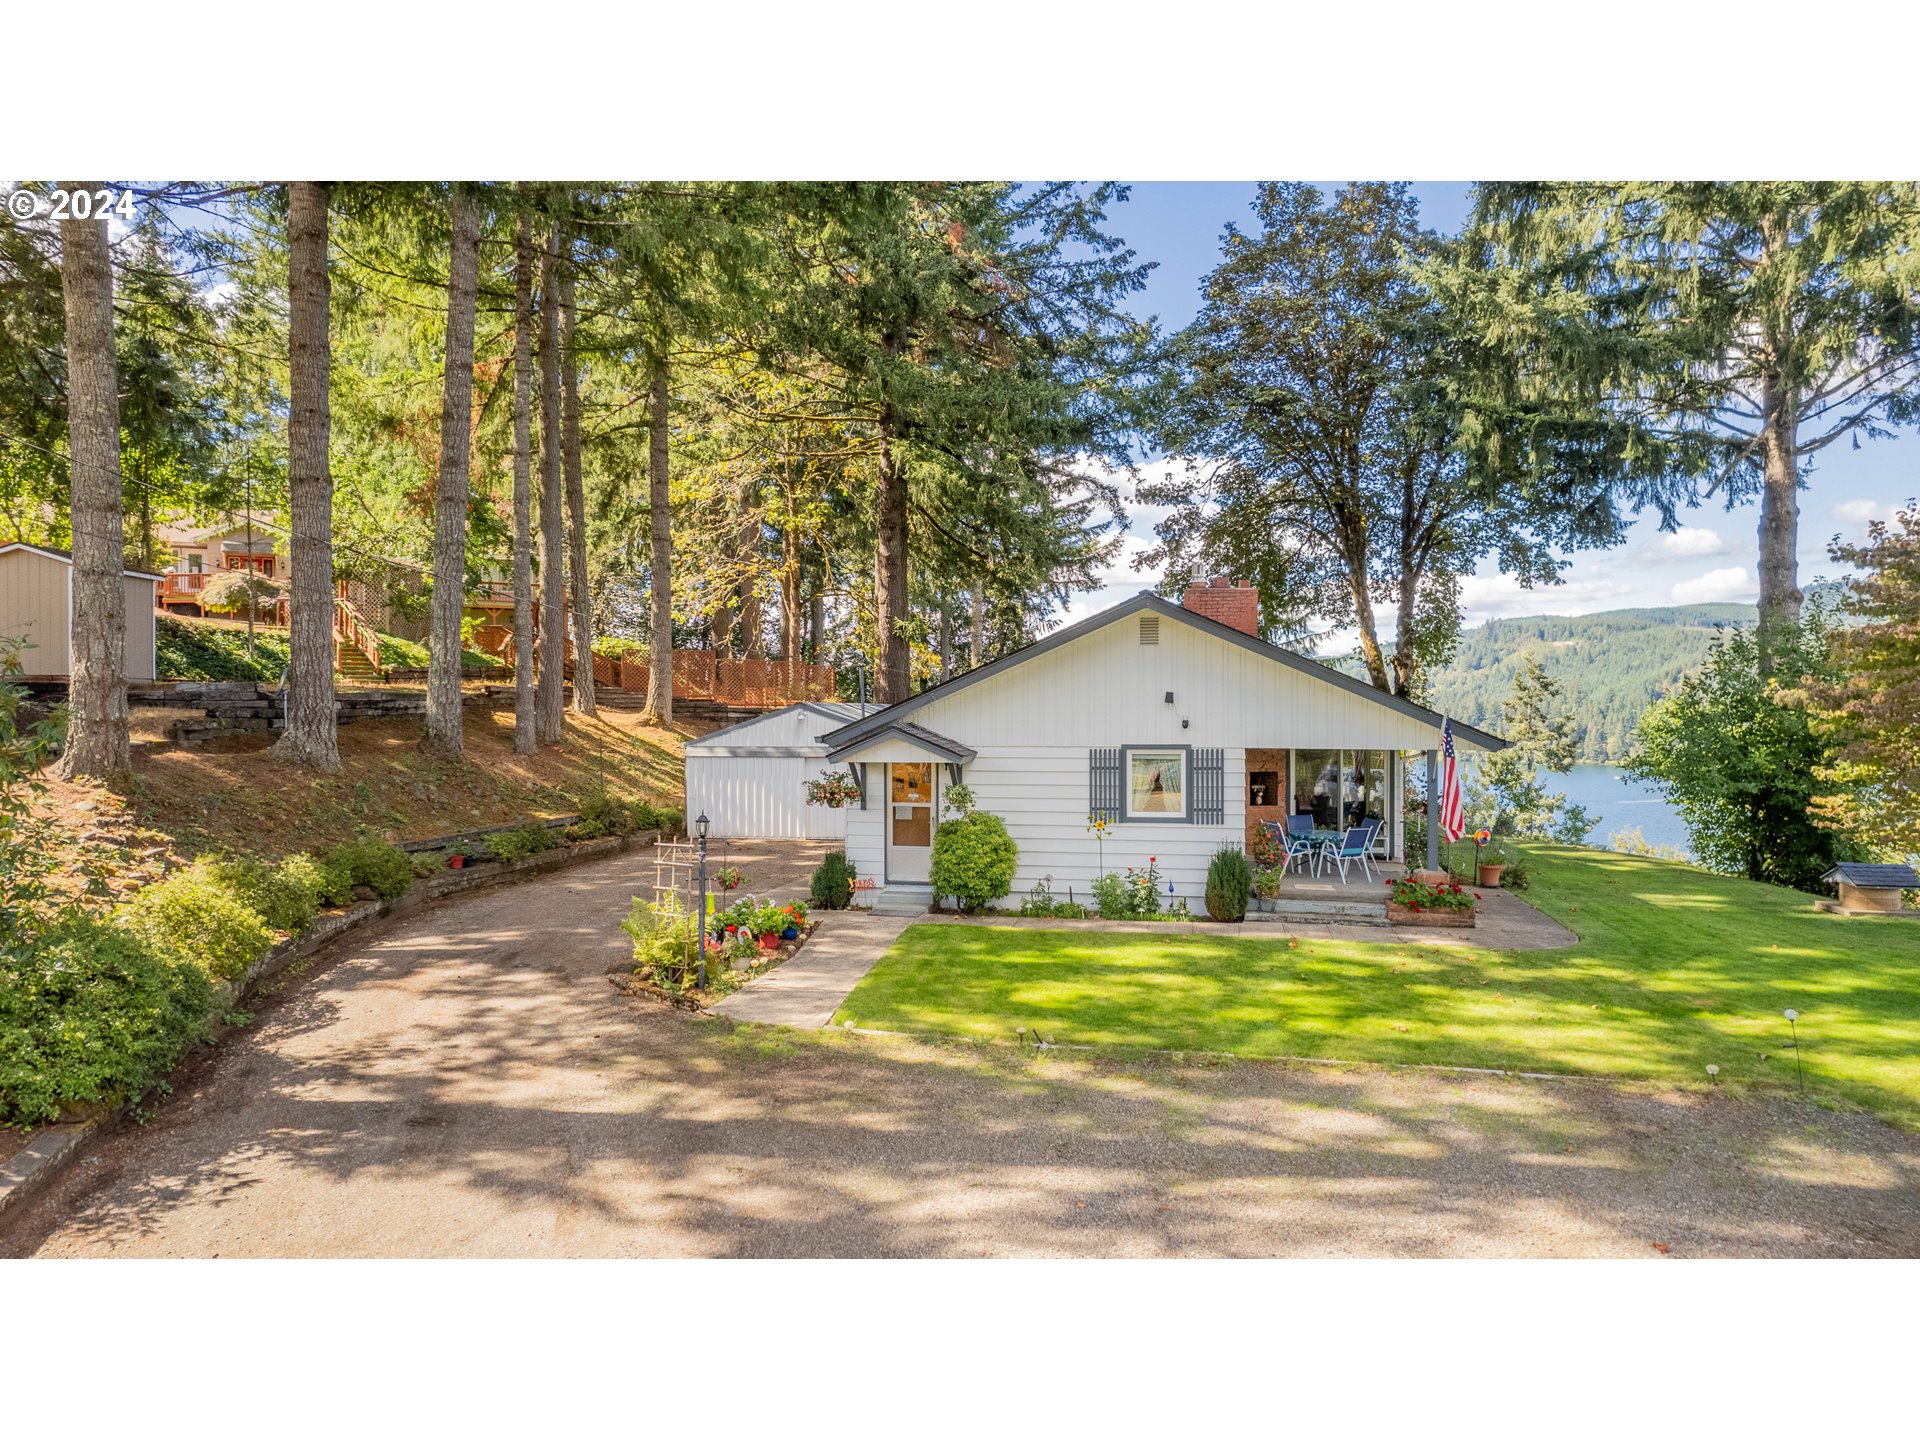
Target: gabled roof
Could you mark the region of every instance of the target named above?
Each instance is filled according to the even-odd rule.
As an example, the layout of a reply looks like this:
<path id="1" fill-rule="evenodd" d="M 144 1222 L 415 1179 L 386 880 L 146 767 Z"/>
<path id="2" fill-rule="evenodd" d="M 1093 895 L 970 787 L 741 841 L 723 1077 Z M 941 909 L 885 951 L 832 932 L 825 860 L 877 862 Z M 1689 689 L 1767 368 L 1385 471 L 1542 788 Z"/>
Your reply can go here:
<path id="1" fill-rule="evenodd" d="M 1056 632 L 1024 648 L 890 706 L 823 737 L 837 754 L 884 726 L 897 724 L 923 705 L 1006 671 L 1136 613 L 1149 612 L 1176 620 L 1288 668 L 1440 729 L 1444 718 L 1436 712 L 1380 690 L 1359 679 L 1230 627 L 1150 592 L 1142 593 Z M 1454 720 L 1454 734 L 1489 752 L 1505 749 L 1509 743 L 1500 736 Z"/>
<path id="2" fill-rule="evenodd" d="M 834 760 L 889 736 L 900 738 L 950 763 L 962 764 L 975 758 L 977 752 L 964 744 L 904 720 L 894 719 L 873 729 L 867 730 L 852 740 L 834 744 L 828 753 L 827 759 Z M 835 736 L 845 731 L 834 731 Z"/>
<path id="3" fill-rule="evenodd" d="M 790 710 L 803 710 L 819 714 L 826 718 L 847 721 L 860 718 L 861 708 L 855 703 L 832 701 L 802 701 L 756 715 L 720 728 L 686 742 L 684 748 L 694 748 L 708 745 L 731 732 L 758 725 L 770 718 Z"/>
<path id="4" fill-rule="evenodd" d="M 17 541 L 0 544 L 0 554 L 18 551 L 34 553 L 72 565 L 73 561 L 70 553 L 62 550 Z M 122 571 L 124 576 L 158 581 L 164 578 L 158 575 L 127 568 Z"/>
<path id="5" fill-rule="evenodd" d="M 1851 862 L 1840 862 L 1822 877 L 1823 883 L 1843 882 L 1864 889 L 1907 889 L 1920 888 L 1920 875 L 1913 867 L 1903 864 L 1882 864 Z"/>

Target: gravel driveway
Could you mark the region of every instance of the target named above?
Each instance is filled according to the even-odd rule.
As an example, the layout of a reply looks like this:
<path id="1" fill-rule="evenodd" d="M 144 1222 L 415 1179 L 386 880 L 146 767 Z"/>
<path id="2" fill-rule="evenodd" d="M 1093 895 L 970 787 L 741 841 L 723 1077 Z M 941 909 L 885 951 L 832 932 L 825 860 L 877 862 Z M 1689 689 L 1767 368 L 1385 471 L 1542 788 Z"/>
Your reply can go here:
<path id="1" fill-rule="evenodd" d="M 605 972 L 627 954 L 616 925 L 634 892 L 651 893 L 652 864 L 643 850 L 523 886 L 436 905 L 347 943 L 336 958 L 256 1007 L 256 1022 L 203 1060 L 146 1126 L 122 1125 L 0 1231 L 4 1255 L 343 1256 L 474 1255 L 1629 1255 L 1913 1255 L 1920 1252 L 1920 1141 L 1857 1115 L 1626 1087 L 1310 1066 L 1122 1061 L 741 1026 L 655 1007 L 616 992 Z M 734 855 L 757 890 L 803 877 L 819 847 L 787 846 Z"/>

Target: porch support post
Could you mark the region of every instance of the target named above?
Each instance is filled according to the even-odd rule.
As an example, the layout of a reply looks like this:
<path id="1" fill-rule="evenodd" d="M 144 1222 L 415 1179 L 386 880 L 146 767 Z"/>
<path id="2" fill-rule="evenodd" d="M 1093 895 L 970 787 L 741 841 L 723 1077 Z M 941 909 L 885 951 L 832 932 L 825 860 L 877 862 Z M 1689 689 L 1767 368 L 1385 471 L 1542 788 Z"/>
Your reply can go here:
<path id="1" fill-rule="evenodd" d="M 1438 813 L 1439 807 L 1439 783 L 1438 778 L 1439 754 L 1437 750 L 1430 749 L 1425 752 L 1426 770 L 1426 867 L 1430 872 L 1439 869 Z"/>

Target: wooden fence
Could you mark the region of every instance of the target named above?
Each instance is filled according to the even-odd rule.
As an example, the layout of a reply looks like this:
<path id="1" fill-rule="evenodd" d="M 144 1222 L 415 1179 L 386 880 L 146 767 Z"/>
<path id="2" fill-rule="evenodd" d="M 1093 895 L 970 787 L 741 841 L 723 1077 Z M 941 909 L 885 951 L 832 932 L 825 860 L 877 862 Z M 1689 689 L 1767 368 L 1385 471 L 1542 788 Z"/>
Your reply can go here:
<path id="1" fill-rule="evenodd" d="M 684 700 L 707 700 L 755 708 L 773 708 L 803 700 L 835 699 L 835 678 L 832 665 L 779 659 L 726 659 L 709 651 L 680 649 L 674 652 L 674 698 Z M 644 695 L 648 687 L 649 667 L 645 660 L 594 654 L 594 680 L 596 687 Z M 481 626 L 475 631 L 475 647 L 510 664 L 512 659 L 512 632 L 509 627 Z"/>
<path id="2" fill-rule="evenodd" d="M 673 694 L 676 699 L 710 700 L 751 707 L 771 708 L 803 700 L 834 699 L 834 675 L 832 665 L 780 659 L 725 659 L 709 651 L 676 650 L 673 657 Z M 649 664 L 624 657 L 617 662 L 595 655 L 595 684 L 608 684 L 629 692 L 644 694 L 648 686 Z M 602 676 L 617 663 L 618 681 Z"/>

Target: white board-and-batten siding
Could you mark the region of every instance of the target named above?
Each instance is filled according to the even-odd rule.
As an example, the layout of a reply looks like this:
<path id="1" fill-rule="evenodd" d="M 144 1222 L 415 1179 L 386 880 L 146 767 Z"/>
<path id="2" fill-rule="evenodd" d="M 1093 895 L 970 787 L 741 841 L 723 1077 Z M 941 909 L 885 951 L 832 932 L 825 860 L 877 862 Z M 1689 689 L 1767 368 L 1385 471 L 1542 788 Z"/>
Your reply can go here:
<path id="1" fill-rule="evenodd" d="M 1244 844 L 1246 807 L 1246 752 L 1249 748 L 1426 750 L 1440 743 L 1435 726 L 1168 617 L 1156 617 L 1157 644 L 1140 644 L 1141 615 L 1135 613 L 917 708 L 910 721 L 977 751 L 961 774 L 980 808 L 1003 817 L 1020 853 L 1012 894 L 1001 904 L 1012 907 L 1044 876 L 1056 897 L 1086 899 L 1102 864 L 1102 847 L 1087 827 L 1091 752 L 1098 747 L 1172 745 L 1223 750 L 1224 811 L 1221 824 L 1123 820 L 1109 827 L 1104 844 L 1104 869 L 1115 872 L 1156 859 L 1163 883 L 1198 909 L 1210 857 L 1223 844 Z M 863 876 L 882 877 L 884 808 L 870 802 L 868 809 L 848 811 L 847 854 Z"/>
<path id="2" fill-rule="evenodd" d="M 820 709 L 795 704 L 689 742 L 684 750 L 688 817 L 706 813 L 714 837 L 840 839 L 846 832 L 845 811 L 805 804 L 804 783 L 830 768 L 820 735 L 845 724 L 859 713 L 855 707 Z"/>

